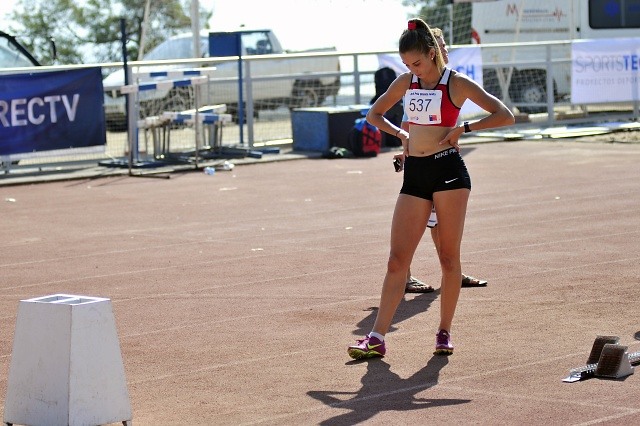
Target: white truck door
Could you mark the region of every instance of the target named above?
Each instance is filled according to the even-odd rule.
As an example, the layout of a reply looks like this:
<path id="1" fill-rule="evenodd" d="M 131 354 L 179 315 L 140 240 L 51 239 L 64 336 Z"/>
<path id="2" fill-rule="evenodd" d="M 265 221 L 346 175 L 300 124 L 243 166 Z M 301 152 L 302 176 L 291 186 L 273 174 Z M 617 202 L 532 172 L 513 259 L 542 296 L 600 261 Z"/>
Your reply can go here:
<path id="1" fill-rule="evenodd" d="M 241 37 L 244 50 L 247 57 L 252 57 L 273 54 L 279 54 L 283 53 L 278 42 L 272 42 L 270 31 L 254 31 L 243 33 Z M 254 102 L 269 100 L 284 99 L 290 96 L 292 84 L 290 80 L 286 79 L 274 79 L 276 80 L 254 81 L 252 84 Z M 289 61 L 285 59 L 252 60 L 249 66 L 252 77 L 260 77 L 290 74 Z"/>

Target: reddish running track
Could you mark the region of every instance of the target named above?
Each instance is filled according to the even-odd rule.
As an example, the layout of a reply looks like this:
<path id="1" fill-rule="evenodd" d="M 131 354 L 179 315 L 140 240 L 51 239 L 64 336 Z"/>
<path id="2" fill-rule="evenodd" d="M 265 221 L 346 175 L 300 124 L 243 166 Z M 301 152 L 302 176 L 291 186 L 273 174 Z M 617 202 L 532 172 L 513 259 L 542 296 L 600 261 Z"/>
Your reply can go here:
<path id="1" fill-rule="evenodd" d="M 371 159 L 328 160 L 314 159 L 246 165 L 210 176 L 200 172 L 175 173 L 170 180 L 123 176 L 0 188 L 0 348 L 0 417 L 3 412 L 19 300 L 59 293 L 106 297 L 112 300 L 135 425 L 425 424 L 440 421 L 461 424 L 640 424 L 640 374 L 621 380 L 592 379 L 570 385 L 561 382 L 571 368 L 585 363 L 596 335 L 617 335 L 630 352 L 639 351 L 638 288 L 640 278 L 640 144 L 611 144 L 568 141 L 521 141 L 464 146 L 463 151 L 473 184 L 463 243 L 463 271 L 490 281 L 487 288 L 463 289 L 452 331 L 455 353 L 450 357 L 432 356 L 439 311 L 439 292 L 405 296 L 388 337 L 386 358 L 356 363 L 347 357 L 346 347 L 371 329 L 387 259 L 390 221 L 402 176 L 393 172 L 391 152 Z M 430 238 L 425 235 L 412 266 L 413 274 L 438 288 L 438 268 Z"/>

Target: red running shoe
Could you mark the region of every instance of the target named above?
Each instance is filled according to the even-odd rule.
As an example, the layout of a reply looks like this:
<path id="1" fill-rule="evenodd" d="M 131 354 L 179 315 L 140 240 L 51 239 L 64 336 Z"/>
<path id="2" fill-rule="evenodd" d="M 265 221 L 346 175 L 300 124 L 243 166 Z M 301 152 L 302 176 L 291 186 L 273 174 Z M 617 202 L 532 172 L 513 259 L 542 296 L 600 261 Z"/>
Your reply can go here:
<path id="1" fill-rule="evenodd" d="M 439 330 L 436 336 L 436 346 L 434 354 L 437 355 L 449 355 L 453 353 L 454 348 L 451 342 L 451 337 L 449 332 L 445 330 Z"/>
<path id="2" fill-rule="evenodd" d="M 357 340 L 356 344 L 348 347 L 348 353 L 350 357 L 357 360 L 362 359 L 378 357 L 382 357 L 386 354 L 385 342 L 375 337 L 369 337 L 368 334 L 365 338 Z"/>

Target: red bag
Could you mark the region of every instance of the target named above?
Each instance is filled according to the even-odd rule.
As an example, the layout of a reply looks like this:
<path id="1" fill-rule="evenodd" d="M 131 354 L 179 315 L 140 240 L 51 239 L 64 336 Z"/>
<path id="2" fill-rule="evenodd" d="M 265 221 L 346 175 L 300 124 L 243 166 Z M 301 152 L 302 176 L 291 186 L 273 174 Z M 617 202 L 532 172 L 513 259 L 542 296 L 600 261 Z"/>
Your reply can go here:
<path id="1" fill-rule="evenodd" d="M 356 157 L 375 157 L 380 152 L 382 144 L 382 135 L 379 129 L 367 122 L 365 118 L 360 118 L 355 121 L 354 127 L 350 130 L 349 139 L 349 148 Z"/>

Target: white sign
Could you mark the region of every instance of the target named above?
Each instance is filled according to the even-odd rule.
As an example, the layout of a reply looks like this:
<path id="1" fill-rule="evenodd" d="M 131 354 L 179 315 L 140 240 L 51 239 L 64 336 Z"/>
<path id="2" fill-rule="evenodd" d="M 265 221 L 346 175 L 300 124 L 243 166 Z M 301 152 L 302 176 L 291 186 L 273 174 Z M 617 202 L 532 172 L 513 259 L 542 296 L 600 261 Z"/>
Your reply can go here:
<path id="1" fill-rule="evenodd" d="M 571 99 L 572 104 L 635 101 L 640 100 L 639 91 L 640 67 L 640 38 L 618 38 L 614 39 L 586 40 L 577 40 L 572 43 L 572 76 Z"/>
<path id="2" fill-rule="evenodd" d="M 482 61 L 481 50 L 480 46 L 471 46 L 459 48 L 449 51 L 449 61 L 447 66 L 457 71 L 465 74 L 482 86 L 483 82 Z M 392 69 L 399 75 L 408 71 L 407 67 L 403 63 L 398 54 L 380 54 L 378 56 L 379 68 L 388 67 Z M 461 117 L 468 116 L 472 116 L 485 111 L 469 100 L 464 103 L 460 113 Z"/>

